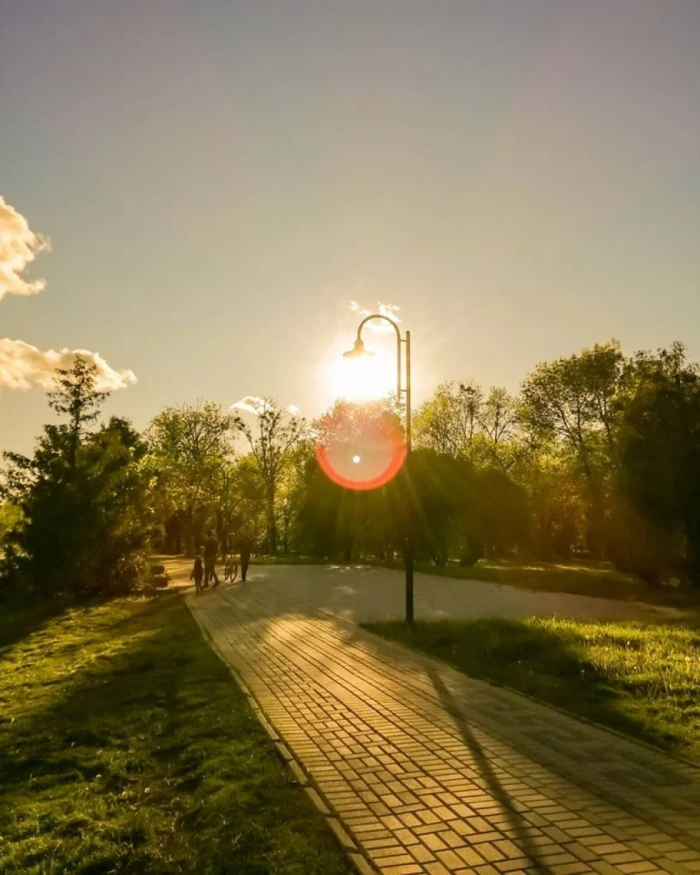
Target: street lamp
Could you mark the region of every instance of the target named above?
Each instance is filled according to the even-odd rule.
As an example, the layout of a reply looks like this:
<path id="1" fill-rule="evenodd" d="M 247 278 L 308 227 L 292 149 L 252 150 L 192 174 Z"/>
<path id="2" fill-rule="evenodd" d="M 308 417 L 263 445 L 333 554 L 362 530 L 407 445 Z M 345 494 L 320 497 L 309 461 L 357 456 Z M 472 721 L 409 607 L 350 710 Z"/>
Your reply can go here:
<path id="1" fill-rule="evenodd" d="M 411 334 L 407 329 L 403 338 L 396 322 L 383 314 L 374 314 L 366 317 L 359 324 L 353 349 L 344 353 L 345 358 L 359 358 L 370 357 L 375 354 L 366 348 L 361 336 L 364 326 L 369 322 L 375 320 L 383 320 L 389 323 L 395 332 L 397 343 L 397 374 L 396 395 L 397 403 L 401 405 L 402 395 L 405 401 L 406 437 L 407 462 L 411 452 Z M 413 626 L 414 618 L 414 572 L 412 516 L 409 506 L 409 522 L 405 545 L 405 621 L 408 626 Z M 405 345 L 405 389 L 402 385 L 402 345 Z"/>

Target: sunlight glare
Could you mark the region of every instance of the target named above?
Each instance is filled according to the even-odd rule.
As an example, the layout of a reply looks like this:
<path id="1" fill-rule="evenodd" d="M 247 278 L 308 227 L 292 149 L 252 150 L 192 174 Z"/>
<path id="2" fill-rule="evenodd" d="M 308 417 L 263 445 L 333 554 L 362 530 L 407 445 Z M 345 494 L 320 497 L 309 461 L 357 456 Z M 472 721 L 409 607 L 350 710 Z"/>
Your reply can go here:
<path id="1" fill-rule="evenodd" d="M 330 371 L 330 384 L 334 397 L 356 402 L 368 401 L 383 397 L 395 391 L 396 379 L 396 359 L 384 350 L 377 350 L 373 357 L 352 359 L 340 357 L 333 361 Z"/>

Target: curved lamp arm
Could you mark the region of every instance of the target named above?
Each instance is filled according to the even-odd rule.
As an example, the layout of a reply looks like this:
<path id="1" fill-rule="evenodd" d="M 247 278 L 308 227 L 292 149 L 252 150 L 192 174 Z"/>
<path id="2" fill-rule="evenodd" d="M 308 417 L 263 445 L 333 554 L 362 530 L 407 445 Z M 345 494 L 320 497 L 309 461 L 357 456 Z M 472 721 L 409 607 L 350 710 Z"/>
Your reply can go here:
<path id="1" fill-rule="evenodd" d="M 402 371 L 401 358 L 401 344 L 402 340 L 400 330 L 396 322 L 387 316 L 382 314 L 371 314 L 362 319 L 357 330 L 357 342 L 363 346 L 361 336 L 362 330 L 368 322 L 379 319 L 385 321 L 390 324 L 396 333 L 397 345 L 397 387 L 396 392 L 397 404 L 401 401 L 402 386 L 401 371 Z"/>

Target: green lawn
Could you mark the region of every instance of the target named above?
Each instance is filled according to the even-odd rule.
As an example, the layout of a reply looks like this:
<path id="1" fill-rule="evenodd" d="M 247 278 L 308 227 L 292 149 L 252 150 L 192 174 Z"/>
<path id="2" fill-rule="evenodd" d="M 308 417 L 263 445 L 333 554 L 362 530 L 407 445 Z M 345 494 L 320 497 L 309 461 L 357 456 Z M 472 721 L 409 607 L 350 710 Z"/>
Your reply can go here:
<path id="1" fill-rule="evenodd" d="M 414 647 L 450 663 L 470 675 L 517 689 L 548 703 L 676 753 L 700 761 L 700 629 L 669 625 L 609 624 L 558 619 L 533 619 L 525 621 L 484 619 L 467 622 L 418 623 L 412 633 L 399 623 L 368 624 L 367 629 Z"/>
<path id="2" fill-rule="evenodd" d="M 32 611 L 1 617 L 0 628 L 0 871 L 10 873 L 238 873 L 288 873 L 330 875 L 352 872 L 351 864 L 300 786 L 295 784 L 226 668 L 211 651 L 178 595 L 164 594 L 157 597 L 123 599 L 89 607 L 73 607 L 54 617 Z"/>

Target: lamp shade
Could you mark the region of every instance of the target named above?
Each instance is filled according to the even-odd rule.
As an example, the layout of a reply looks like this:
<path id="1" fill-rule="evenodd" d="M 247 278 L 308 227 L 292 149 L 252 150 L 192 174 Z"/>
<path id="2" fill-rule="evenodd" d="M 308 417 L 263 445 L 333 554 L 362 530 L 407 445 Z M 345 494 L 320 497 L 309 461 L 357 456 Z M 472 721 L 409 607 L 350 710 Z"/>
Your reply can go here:
<path id="1" fill-rule="evenodd" d="M 366 349 L 362 340 L 359 336 L 355 342 L 353 349 L 349 350 L 344 353 L 344 358 L 355 358 L 370 357 L 375 356 L 373 352 Z"/>

